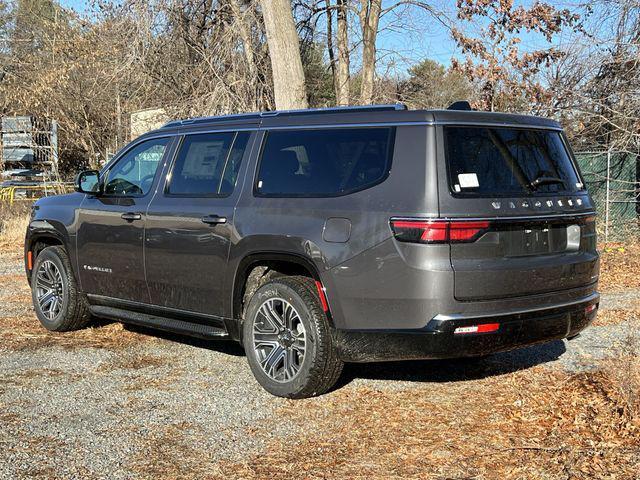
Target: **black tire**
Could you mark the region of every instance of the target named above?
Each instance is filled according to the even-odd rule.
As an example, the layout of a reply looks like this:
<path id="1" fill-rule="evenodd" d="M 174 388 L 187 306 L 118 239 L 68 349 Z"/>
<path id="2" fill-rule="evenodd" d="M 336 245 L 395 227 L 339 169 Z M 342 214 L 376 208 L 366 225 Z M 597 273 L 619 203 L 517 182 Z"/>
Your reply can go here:
<path id="1" fill-rule="evenodd" d="M 90 319 L 86 298 L 79 292 L 69 258 L 64 248 L 57 246 L 52 246 L 44 249 L 37 255 L 31 278 L 32 299 L 36 315 L 41 323 L 47 330 L 61 332 L 81 329 L 89 323 Z M 44 309 L 38 296 L 45 293 L 52 290 L 56 292 L 55 296 L 60 305 L 56 304 L 55 312 L 51 311 L 52 303 L 44 303 Z M 44 274 L 47 279 L 53 276 L 58 277 L 55 273 L 56 269 L 59 274 L 59 282 L 55 282 L 55 289 L 43 288 L 44 283 L 41 276 L 40 284 L 38 279 L 40 274 Z M 46 285 L 52 285 L 47 280 Z"/>
<path id="2" fill-rule="evenodd" d="M 322 308 L 313 279 L 298 276 L 273 278 L 259 288 L 252 296 L 245 310 L 243 333 L 243 342 L 250 367 L 256 379 L 265 390 L 276 396 L 290 398 L 307 398 L 325 393 L 334 386 L 342 371 L 344 363 L 338 358 L 332 331 L 326 315 Z M 266 325 L 264 315 L 258 312 L 267 301 L 274 301 L 284 305 L 283 300 L 288 302 L 298 315 L 295 317 L 298 324 L 296 332 L 300 331 L 299 323 L 304 327 L 305 345 L 303 358 L 295 357 L 300 363 L 296 372 L 291 378 L 287 378 L 285 373 L 278 381 L 267 373 L 263 365 L 268 363 L 264 357 L 262 364 L 259 358 L 265 356 L 264 348 L 261 352 L 254 342 L 254 327 L 258 321 L 258 329 Z M 286 369 L 285 359 L 283 356 L 281 366 Z M 279 344 L 280 349 L 286 350 L 285 346 Z"/>

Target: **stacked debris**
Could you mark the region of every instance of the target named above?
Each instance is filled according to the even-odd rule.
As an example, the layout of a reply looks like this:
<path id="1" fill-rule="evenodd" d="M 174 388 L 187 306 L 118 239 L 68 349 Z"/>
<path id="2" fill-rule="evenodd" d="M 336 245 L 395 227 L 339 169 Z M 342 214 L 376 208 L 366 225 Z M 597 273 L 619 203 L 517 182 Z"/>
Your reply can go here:
<path id="1" fill-rule="evenodd" d="M 0 161 L 3 170 L 24 169 L 32 169 L 53 172 L 57 171 L 58 148 L 57 141 L 57 122 L 48 120 L 38 119 L 32 116 L 17 116 L 15 117 L 4 117 L 0 119 Z"/>

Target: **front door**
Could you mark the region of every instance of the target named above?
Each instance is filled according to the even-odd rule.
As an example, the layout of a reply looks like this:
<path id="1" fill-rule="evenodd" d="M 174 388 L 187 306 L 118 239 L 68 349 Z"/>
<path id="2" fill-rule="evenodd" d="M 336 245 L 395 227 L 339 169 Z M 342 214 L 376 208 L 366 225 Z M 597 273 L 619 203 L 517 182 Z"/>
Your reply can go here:
<path id="1" fill-rule="evenodd" d="M 149 303 L 149 295 L 145 277 L 143 254 L 144 223 L 147 209 L 154 187 L 158 180 L 157 175 L 171 139 L 167 137 L 140 141 L 124 152 L 102 175 L 103 193 L 99 195 L 87 195 L 79 210 L 77 241 L 79 272 L 81 287 L 85 293 L 145 303 Z"/>
<path id="2" fill-rule="evenodd" d="M 227 296 L 223 292 L 230 241 L 233 236 L 233 214 L 240 188 L 236 188 L 236 182 L 240 175 L 240 167 L 251 136 L 250 132 L 218 132 L 186 135 L 183 139 L 164 186 L 158 192 L 148 208 L 145 238 L 145 255 L 147 278 L 151 300 L 154 305 L 221 317 L 225 316 Z"/>

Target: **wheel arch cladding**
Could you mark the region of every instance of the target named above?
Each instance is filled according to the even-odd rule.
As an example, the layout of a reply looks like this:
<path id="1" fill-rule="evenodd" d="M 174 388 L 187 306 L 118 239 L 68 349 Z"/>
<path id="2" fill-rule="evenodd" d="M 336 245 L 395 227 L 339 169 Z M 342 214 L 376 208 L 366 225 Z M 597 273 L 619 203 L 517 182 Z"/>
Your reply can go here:
<path id="1" fill-rule="evenodd" d="M 70 253 L 63 237 L 56 231 L 51 231 L 47 230 L 34 233 L 31 234 L 25 242 L 25 253 L 24 257 L 25 265 L 25 269 L 27 273 L 28 280 L 30 281 L 31 271 L 29 263 L 31 260 L 31 266 L 33 266 L 38 255 L 46 248 L 52 246 L 59 246 L 65 249 L 70 256 Z M 31 252 L 31 259 L 29 259 L 29 252 Z"/>
<path id="2" fill-rule="evenodd" d="M 234 319 L 241 321 L 245 302 L 253 291 L 257 290 L 266 280 L 279 276 L 303 276 L 311 278 L 314 282 L 318 282 L 321 288 L 322 284 L 317 267 L 308 259 L 299 255 L 283 252 L 263 252 L 250 254 L 245 257 L 239 262 L 233 282 L 232 305 L 232 314 Z M 333 325 L 328 304 L 326 313 L 331 325 Z M 325 295 L 324 290 L 321 295 Z"/>

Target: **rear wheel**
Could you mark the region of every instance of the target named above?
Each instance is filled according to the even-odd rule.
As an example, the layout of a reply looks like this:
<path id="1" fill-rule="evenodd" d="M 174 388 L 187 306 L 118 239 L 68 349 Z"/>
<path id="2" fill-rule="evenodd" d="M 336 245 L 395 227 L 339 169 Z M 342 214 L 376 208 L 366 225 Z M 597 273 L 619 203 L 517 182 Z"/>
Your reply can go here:
<path id="1" fill-rule="evenodd" d="M 52 246 L 44 249 L 40 252 L 36 259 L 31 278 L 32 299 L 36 315 L 43 326 L 47 329 L 53 331 L 68 331 L 80 329 L 88 324 L 90 317 L 85 299 L 78 289 L 67 253 L 62 247 Z"/>
<path id="2" fill-rule="evenodd" d="M 267 391 L 277 396 L 292 398 L 305 398 L 325 393 L 334 385 L 342 372 L 343 362 L 338 358 L 330 326 L 323 310 L 313 281 L 306 277 L 278 277 L 261 286 L 252 296 L 245 311 L 245 319 L 243 331 L 243 340 L 249 364 L 256 379 Z"/>

